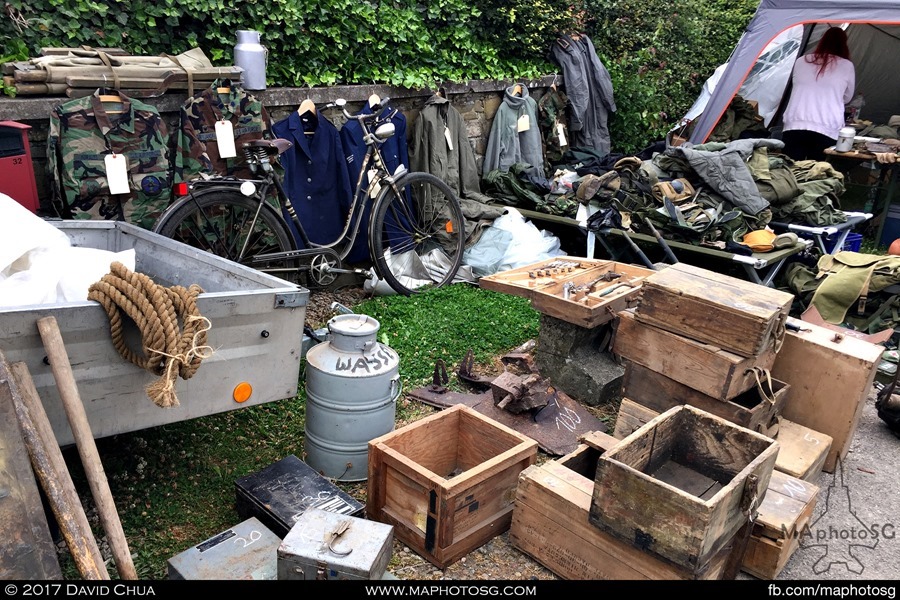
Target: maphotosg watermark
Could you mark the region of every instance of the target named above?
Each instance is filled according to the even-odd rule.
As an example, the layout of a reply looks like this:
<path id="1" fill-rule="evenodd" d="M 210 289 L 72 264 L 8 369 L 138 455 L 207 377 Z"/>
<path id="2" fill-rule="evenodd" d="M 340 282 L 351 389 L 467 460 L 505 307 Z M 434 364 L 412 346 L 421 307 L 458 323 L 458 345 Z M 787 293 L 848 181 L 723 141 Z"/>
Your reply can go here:
<path id="1" fill-rule="evenodd" d="M 822 584 L 798 586 L 783 586 L 769 583 L 768 590 L 770 596 L 819 596 L 840 598 L 855 597 L 883 597 L 893 600 L 896 594 L 896 586 L 880 585 L 857 585 L 853 584 L 835 585 Z"/>
<path id="2" fill-rule="evenodd" d="M 832 572 L 839 575 L 845 570 L 857 575 L 862 575 L 865 569 L 863 562 L 867 551 L 874 551 L 879 543 L 891 543 L 897 536 L 897 524 L 877 521 L 867 522 L 860 518 L 851 503 L 850 488 L 845 482 L 845 476 L 842 462 L 838 461 L 831 485 L 820 490 L 820 502 L 824 501 L 823 511 L 816 519 L 790 531 L 782 524 L 782 532 L 786 539 L 799 539 L 799 546 L 804 549 L 816 548 L 822 554 L 812 565 L 813 572 L 818 575 L 832 571 L 835 567 L 840 566 Z"/>

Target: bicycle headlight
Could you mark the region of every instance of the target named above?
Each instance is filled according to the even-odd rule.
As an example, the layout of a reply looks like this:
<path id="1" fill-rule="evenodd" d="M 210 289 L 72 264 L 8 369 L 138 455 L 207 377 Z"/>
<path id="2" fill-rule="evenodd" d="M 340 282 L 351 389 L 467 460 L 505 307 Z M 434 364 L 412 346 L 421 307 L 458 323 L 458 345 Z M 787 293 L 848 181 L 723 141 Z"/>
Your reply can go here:
<path id="1" fill-rule="evenodd" d="M 240 186 L 240 190 L 242 194 L 248 197 L 253 196 L 256 192 L 256 186 L 253 182 L 247 181 L 243 181 Z"/>

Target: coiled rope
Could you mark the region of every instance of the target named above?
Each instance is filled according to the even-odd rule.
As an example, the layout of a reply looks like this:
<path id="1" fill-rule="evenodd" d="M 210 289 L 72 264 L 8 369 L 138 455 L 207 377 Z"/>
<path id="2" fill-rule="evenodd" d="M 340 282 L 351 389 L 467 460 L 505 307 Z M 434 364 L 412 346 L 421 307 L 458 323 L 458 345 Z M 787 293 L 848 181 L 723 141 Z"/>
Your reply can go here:
<path id="1" fill-rule="evenodd" d="M 148 396 L 158 406 L 166 408 L 180 405 L 175 390 L 175 378 L 189 379 L 197 372 L 203 359 L 210 357 L 214 351 L 206 344 L 211 322 L 201 315 L 196 305 L 196 299 L 203 291 L 198 285 L 165 287 L 157 284 L 147 275 L 133 272 L 120 262 L 113 262 L 109 273 L 89 287 L 88 299 L 101 303 L 108 316 L 112 341 L 116 349 L 124 359 L 161 377 L 146 388 Z M 143 353 L 134 352 L 125 342 L 123 334 L 125 322 L 123 316 L 131 319 L 138 327 L 142 340 Z"/>

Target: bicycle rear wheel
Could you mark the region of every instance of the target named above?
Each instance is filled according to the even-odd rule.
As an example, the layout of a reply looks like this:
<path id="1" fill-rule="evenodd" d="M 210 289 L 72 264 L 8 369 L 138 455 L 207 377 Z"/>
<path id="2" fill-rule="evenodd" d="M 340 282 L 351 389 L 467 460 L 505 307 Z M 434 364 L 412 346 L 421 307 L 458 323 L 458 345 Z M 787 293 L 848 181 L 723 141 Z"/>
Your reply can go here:
<path id="1" fill-rule="evenodd" d="M 257 199 L 245 196 L 238 191 L 217 190 L 198 194 L 179 205 L 175 205 L 163 214 L 154 229 L 157 233 L 196 248 L 273 275 L 293 283 L 300 283 L 299 260 L 282 258 L 269 260 L 261 263 L 254 260 L 255 256 L 294 250 L 295 246 L 291 233 L 277 211 L 264 201 L 261 208 Z M 259 216 L 253 223 L 258 209 Z"/>
<path id="2" fill-rule="evenodd" d="M 403 295 L 413 294 L 427 286 L 439 287 L 454 281 L 462 263 L 465 235 L 465 222 L 458 199 L 450 187 L 437 177 L 428 173 L 413 172 L 398 180 L 399 197 L 393 189 L 388 189 L 381 197 L 373 210 L 369 236 L 370 252 L 379 274 L 391 288 Z"/>

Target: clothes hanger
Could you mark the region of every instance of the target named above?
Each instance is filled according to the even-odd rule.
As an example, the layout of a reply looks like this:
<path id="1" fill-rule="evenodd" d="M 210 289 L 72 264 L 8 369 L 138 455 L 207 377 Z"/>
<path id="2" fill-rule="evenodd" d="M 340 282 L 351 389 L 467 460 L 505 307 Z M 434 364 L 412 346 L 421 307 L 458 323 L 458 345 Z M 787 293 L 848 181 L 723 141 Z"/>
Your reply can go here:
<path id="1" fill-rule="evenodd" d="M 515 96 L 521 96 L 522 94 L 522 87 L 520 84 L 516 84 L 513 88 L 512 94 Z"/>
<path id="2" fill-rule="evenodd" d="M 369 97 L 368 101 L 370 108 L 374 108 L 376 106 L 380 105 L 381 101 L 381 100 L 378 94 L 373 94 Z"/>
<path id="3" fill-rule="evenodd" d="M 108 114 L 120 114 L 124 112 L 123 108 L 124 101 L 119 94 L 109 93 L 101 93 L 98 98 L 102 104 L 113 104 L 117 105 L 117 108 L 110 108 L 104 107 L 105 112 Z"/>
<path id="4" fill-rule="evenodd" d="M 554 77 L 550 87 L 552 90 L 556 91 L 557 89 L 558 74 L 554 72 Z"/>
<path id="5" fill-rule="evenodd" d="M 316 112 L 316 107 L 314 102 L 307 98 L 302 101 L 298 108 L 298 114 L 302 115 L 308 112 L 315 114 Z"/>

